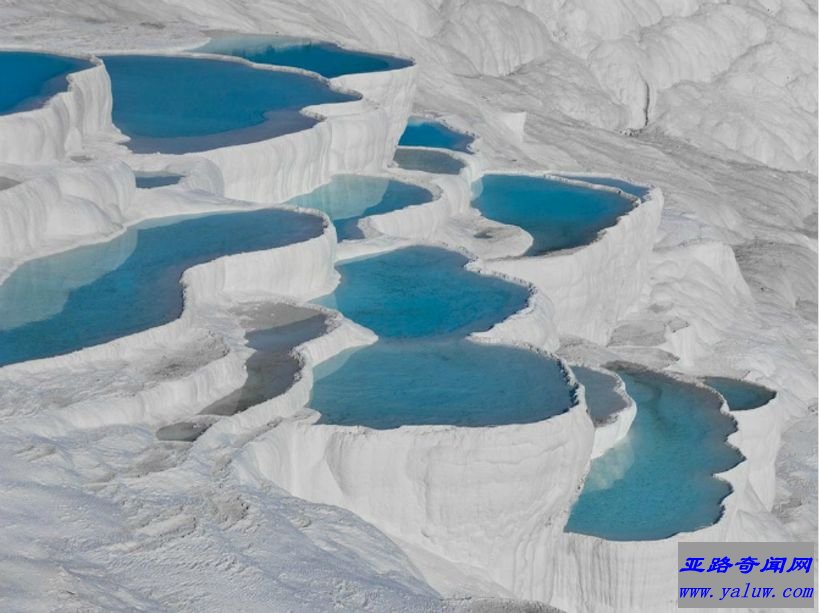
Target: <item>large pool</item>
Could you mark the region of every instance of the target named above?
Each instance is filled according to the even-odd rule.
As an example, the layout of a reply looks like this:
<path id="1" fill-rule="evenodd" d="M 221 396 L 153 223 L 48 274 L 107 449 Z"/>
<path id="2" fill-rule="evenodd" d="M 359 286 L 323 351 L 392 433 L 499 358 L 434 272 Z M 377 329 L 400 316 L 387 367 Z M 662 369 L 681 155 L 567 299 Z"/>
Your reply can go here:
<path id="1" fill-rule="evenodd" d="M 466 270 L 467 258 L 457 253 L 434 247 L 410 247 L 373 256 L 343 262 L 336 266 L 342 278 L 335 292 L 318 300 L 320 304 L 338 310 L 354 321 L 372 330 L 381 337 L 398 338 L 413 338 L 436 335 L 466 335 L 472 332 L 485 330 L 525 307 L 529 298 L 529 291 L 526 287 Z"/>
<path id="2" fill-rule="evenodd" d="M 132 228 L 113 240 L 30 261 L 19 267 L 0 287 L 0 365 L 62 354 L 144 330 L 173 320 L 182 313 L 183 299 L 180 277 L 187 268 L 225 255 L 267 249 L 305 240 L 321 234 L 324 222 L 317 216 L 281 210 L 260 210 L 249 212 L 211 215 L 146 223 Z"/>
<path id="3" fill-rule="evenodd" d="M 404 425 L 438 424 L 474 427 L 536 422 L 566 411 L 572 404 L 572 394 L 556 361 L 527 350 L 497 345 L 486 345 L 469 341 L 416 340 L 412 341 L 380 341 L 373 346 L 347 351 L 315 368 L 315 380 L 310 406 L 322 414 L 319 424 L 362 425 L 378 429 L 395 428 Z"/>
<path id="4" fill-rule="evenodd" d="M 775 398 L 776 392 L 755 384 L 746 381 L 723 377 L 705 377 L 703 381 L 722 395 L 725 399 L 730 409 L 734 411 L 749 410 L 763 406 Z"/>
<path id="5" fill-rule="evenodd" d="M 556 179 L 523 175 L 490 174 L 484 176 L 476 188 L 478 192 L 472 203 L 485 217 L 503 223 L 518 226 L 528 232 L 535 240 L 526 255 L 538 255 L 554 251 L 581 246 L 593 242 L 602 230 L 615 224 L 618 218 L 630 211 L 634 205 L 633 200 L 611 191 L 594 189 Z"/>
<path id="6" fill-rule="evenodd" d="M 335 225 L 339 240 L 364 238 L 357 224 L 364 217 L 386 213 L 409 206 L 431 201 L 434 197 L 428 190 L 412 184 L 376 177 L 353 175 L 340 175 L 335 177 L 327 184 L 306 195 L 292 199 L 291 204 L 322 211 L 330 217 Z"/>
<path id="7" fill-rule="evenodd" d="M 680 532 L 692 531 L 715 523 L 722 514 L 722 501 L 731 491 L 730 484 L 712 475 L 728 470 L 742 460 L 742 455 L 725 440 L 736 429 L 733 419 L 720 412 L 720 398 L 707 390 L 655 372 L 620 367 L 614 369 L 624 381 L 629 394 L 637 404 L 636 417 L 627 436 L 607 452 L 593 461 L 583 489 L 571 513 L 565 530 L 615 540 L 653 540 L 665 538 Z"/>
<path id="8" fill-rule="evenodd" d="M 410 66 L 413 62 L 400 58 L 346 49 L 332 43 L 290 37 L 269 35 L 241 35 L 215 38 L 205 45 L 195 50 L 201 53 L 210 53 L 240 57 L 256 63 L 293 67 L 315 72 L 327 78 L 350 74 L 385 71 Z"/>
<path id="9" fill-rule="evenodd" d="M 471 153 L 470 146 L 474 140 L 473 136 L 456 131 L 439 121 L 417 117 L 410 117 L 398 144 L 402 146 L 409 146 L 439 148 L 447 149 L 467 153 Z"/>
<path id="10" fill-rule="evenodd" d="M 140 55 L 114 55 L 103 57 L 112 82 L 114 124 L 129 137 L 128 147 L 136 153 L 184 153 L 262 140 L 312 127 L 318 120 L 302 114 L 300 110 L 309 105 L 354 100 L 353 95 L 332 90 L 328 84 L 316 78 L 290 72 L 255 68 L 236 61 L 183 57 Z"/>
<path id="11" fill-rule="evenodd" d="M 67 89 L 67 74 L 92 67 L 89 61 L 77 58 L 35 52 L 15 51 L 0 51 L 0 77 L 2 81 L 0 88 L 0 115 L 29 110 L 43 105 L 48 98 Z"/>

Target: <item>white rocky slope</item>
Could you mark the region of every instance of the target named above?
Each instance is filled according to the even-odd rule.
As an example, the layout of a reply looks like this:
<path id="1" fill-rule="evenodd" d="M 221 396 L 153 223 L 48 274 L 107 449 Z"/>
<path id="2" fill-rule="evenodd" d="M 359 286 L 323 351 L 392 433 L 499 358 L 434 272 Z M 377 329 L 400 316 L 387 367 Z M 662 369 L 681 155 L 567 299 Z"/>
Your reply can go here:
<path id="1" fill-rule="evenodd" d="M 746 375 L 779 390 L 786 452 L 780 455 L 777 492 L 764 492 L 793 538 L 815 536 L 816 280 L 816 14 L 813 5 L 797 2 L 712 3 L 643 1 L 595 2 L 376 2 L 364 8 L 354 0 L 326 3 L 227 1 L 139 1 L 128 4 L 69 0 L 38 3 L 0 2 L 0 45 L 49 46 L 56 50 L 177 48 L 202 41 L 202 28 L 304 34 L 417 58 L 417 109 L 452 114 L 453 122 L 480 133 L 482 158 L 493 168 L 609 171 L 662 187 L 665 205 L 641 297 L 615 325 L 606 350 L 585 340 L 563 338 L 564 354 L 588 358 L 601 354 L 689 372 Z M 442 594 L 512 593 L 399 539 L 403 551 L 381 533 L 344 510 L 303 502 L 262 481 L 231 479 L 233 458 L 254 458 L 252 439 L 278 435 L 263 407 L 213 432 L 203 455 L 156 443 L 152 432 L 169 413 L 188 414 L 242 381 L 241 329 L 231 317 L 205 308 L 210 334 L 198 325 L 157 347 L 158 335 L 115 360 L 54 361 L 19 369 L 25 377 L 3 377 L 4 463 L 3 595 L 10 610 L 142 609 L 423 610 L 477 605 L 473 601 L 444 603 L 405 554 L 420 564 Z M 69 155 L 92 155 L 103 166 L 122 153 L 104 133 L 87 141 L 69 140 Z M 82 241 L 119 231 L 121 203 L 115 199 L 113 223 L 93 225 Z M 123 221 L 156 215 L 158 203 L 141 202 Z M 95 193 L 64 190 L 80 211 Z M 221 199 L 185 204 L 211 210 L 227 204 Z M 123 416 L 98 419 L 108 407 L 130 408 Z M 318 174 L 293 191 L 302 191 L 326 175 Z M 21 241 L 21 249 L 42 252 L 41 246 Z M 598 585 L 586 592 L 593 611 Z M 118 188 L 123 203 L 131 194 Z"/>

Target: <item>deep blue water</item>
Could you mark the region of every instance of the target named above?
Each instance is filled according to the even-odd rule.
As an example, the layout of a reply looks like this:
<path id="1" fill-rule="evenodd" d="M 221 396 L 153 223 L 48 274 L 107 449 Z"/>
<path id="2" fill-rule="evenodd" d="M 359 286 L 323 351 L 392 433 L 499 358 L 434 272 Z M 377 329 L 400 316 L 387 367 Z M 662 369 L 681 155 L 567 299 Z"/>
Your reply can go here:
<path id="1" fill-rule="evenodd" d="M 18 51 L 0 51 L 0 106 L 0 115 L 27 110 L 38 107 L 55 94 L 67 89 L 66 74 L 91 67 L 91 63 L 86 60 L 42 53 Z"/>
<path id="2" fill-rule="evenodd" d="M 241 57 L 256 63 L 293 67 L 315 72 L 327 78 L 331 78 L 348 74 L 376 72 L 401 68 L 411 65 L 410 61 L 404 59 L 364 52 L 345 49 L 332 43 L 290 38 L 281 36 L 239 36 L 214 39 L 195 51 L 203 53 L 211 53 Z"/>
<path id="3" fill-rule="evenodd" d="M 485 330 L 523 308 L 528 303 L 529 293 L 528 288 L 496 278 L 467 271 L 464 267 L 468 260 L 460 254 L 435 247 L 411 247 L 341 263 L 337 267 L 342 279 L 334 293 L 319 299 L 318 303 L 337 310 L 354 321 L 372 330 L 381 337 L 398 338 L 415 338 L 434 335 L 466 335 L 472 332 Z"/>
<path id="4" fill-rule="evenodd" d="M 323 211 L 333 220 L 339 240 L 359 238 L 364 237 L 357 225 L 358 220 L 364 217 L 381 214 L 432 200 L 433 196 L 429 191 L 419 186 L 383 178 L 352 175 L 341 175 L 335 177 L 327 184 L 306 195 L 293 199 L 291 204 Z"/>
<path id="5" fill-rule="evenodd" d="M 278 210 L 222 214 L 147 223 L 130 229 L 122 235 L 106 243 L 91 245 L 24 263 L 0 287 L 0 365 L 57 355 L 105 342 L 171 321 L 181 315 L 183 300 L 180 278 L 185 269 L 224 255 L 267 249 L 305 240 L 321 234 L 324 222 L 316 216 Z"/>
<path id="6" fill-rule="evenodd" d="M 372 346 L 347 351 L 318 366 L 310 406 L 323 414 L 319 423 L 343 425 L 362 425 L 378 429 L 394 428 L 404 425 L 439 424 L 474 427 L 536 422 L 563 412 L 572 405 L 572 396 L 556 361 L 526 350 L 503 346 L 484 345 L 465 340 L 443 341 L 416 341 L 409 342 L 381 341 Z"/>
<path id="7" fill-rule="evenodd" d="M 399 141 L 399 145 L 410 146 L 440 148 L 469 153 L 471 143 L 475 140 L 472 136 L 453 130 L 441 122 L 429 119 L 419 118 L 410 118 L 404 132 Z"/>
<path id="8" fill-rule="evenodd" d="M 611 420 L 614 415 L 626 407 L 624 399 L 615 391 L 618 383 L 614 376 L 597 370 L 580 366 L 571 366 L 572 371 L 579 382 L 584 385 L 589 415 L 596 425 L 603 424 Z"/>
<path id="9" fill-rule="evenodd" d="M 481 192 L 473 199 L 473 205 L 486 217 L 502 223 L 519 226 L 533 236 L 534 242 L 526 255 L 534 255 L 581 246 L 594 241 L 600 231 L 615 224 L 618 218 L 634 208 L 632 201 L 616 193 L 582 187 L 554 179 L 521 175 L 508 175 L 497 174 L 484 176 L 479 187 Z"/>
<path id="10" fill-rule="evenodd" d="M 398 147 L 394 156 L 394 160 L 400 168 L 439 174 L 458 174 L 464 166 L 461 161 L 446 153 L 438 151 Z"/>
<path id="11" fill-rule="evenodd" d="M 127 147 L 138 153 L 182 153 L 262 140 L 312 127 L 318 120 L 302 115 L 299 110 L 308 105 L 353 100 L 354 96 L 332 90 L 325 82 L 303 75 L 287 72 L 253 68 L 238 62 L 180 57 L 140 55 L 104 56 L 104 61 L 112 82 L 114 124 L 131 138 Z"/>
<path id="12" fill-rule="evenodd" d="M 178 184 L 183 177 L 183 175 L 168 173 L 135 173 L 136 188 L 150 189 Z"/>
<path id="13" fill-rule="evenodd" d="M 745 381 L 723 377 L 704 377 L 705 384 L 717 390 L 725 399 L 730 409 L 734 411 L 748 410 L 760 407 L 768 403 L 776 396 L 775 392 L 764 387 Z"/>
<path id="14" fill-rule="evenodd" d="M 626 438 L 593 462 L 583 489 L 571 512 L 565 531 L 587 534 L 613 540 L 653 540 L 704 527 L 718 521 L 722 511 L 721 501 L 730 493 L 730 485 L 712 476 L 734 466 L 743 458 L 738 451 L 726 443 L 727 436 L 736 430 L 733 420 L 719 411 L 720 403 L 718 397 L 700 388 L 657 373 L 620 367 L 614 370 L 623 378 L 629 394 L 637 404 L 636 418 Z"/>
<path id="15" fill-rule="evenodd" d="M 647 187 L 633 184 L 623 180 L 614 178 L 597 176 L 588 176 L 566 175 L 567 178 L 597 185 L 616 188 L 639 199 L 643 199 L 651 190 Z"/>

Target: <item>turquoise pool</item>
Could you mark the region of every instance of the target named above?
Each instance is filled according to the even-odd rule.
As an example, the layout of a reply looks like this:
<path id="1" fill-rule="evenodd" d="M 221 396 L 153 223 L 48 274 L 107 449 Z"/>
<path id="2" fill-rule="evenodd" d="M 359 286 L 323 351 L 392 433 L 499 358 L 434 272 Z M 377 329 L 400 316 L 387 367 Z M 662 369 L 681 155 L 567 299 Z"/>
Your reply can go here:
<path id="1" fill-rule="evenodd" d="M 441 122 L 435 120 L 415 117 L 411 117 L 399 141 L 399 145 L 406 146 L 441 148 L 467 153 L 471 152 L 470 146 L 474 140 L 472 136 L 453 130 Z"/>
<path id="2" fill-rule="evenodd" d="M 565 531 L 591 535 L 611 540 L 655 540 L 698 529 L 715 523 L 722 514 L 722 501 L 731 491 L 730 484 L 712 475 L 730 469 L 742 460 L 742 455 L 725 440 L 736 429 L 734 420 L 719 411 L 721 402 L 717 396 L 707 390 L 658 373 L 618 366 L 615 370 L 624 381 L 627 391 L 637 404 L 636 417 L 627 436 L 603 455 L 593 461 L 583 489 L 570 514 Z"/>
<path id="3" fill-rule="evenodd" d="M 361 425 L 377 429 L 395 428 L 404 425 L 452 425 L 470 427 L 536 422 L 566 411 L 573 403 L 572 393 L 556 360 L 522 349 L 476 343 L 469 341 L 414 340 L 410 342 L 380 341 L 374 345 L 345 352 L 315 368 L 315 382 L 309 406 L 323 414 L 319 423 L 342 425 Z"/>
<path id="4" fill-rule="evenodd" d="M 463 255 L 435 247 L 409 247 L 403 249 L 340 263 L 336 267 L 341 276 L 340 284 L 333 293 L 318 300 L 319 304 L 338 310 L 352 320 L 372 330 L 381 337 L 408 338 L 448 335 L 464 336 L 472 332 L 485 330 L 525 307 L 529 298 L 529 289 L 498 278 L 467 271 L 464 267 L 468 261 Z"/>
<path id="5" fill-rule="evenodd" d="M 68 85 L 66 76 L 70 73 L 92 67 L 91 62 L 82 59 L 44 53 L 20 51 L 0 51 L 0 75 L 2 75 L 2 85 L 0 89 L 0 115 L 29 110 L 41 106 L 53 95 L 67 89 Z"/>
<path id="6" fill-rule="evenodd" d="M 754 409 L 763 406 L 775 398 L 776 392 L 755 384 L 745 381 L 723 377 L 704 377 L 704 383 L 719 392 L 725 399 L 730 409 L 734 411 L 740 411 Z"/>
<path id="7" fill-rule="evenodd" d="M 400 58 L 347 49 L 332 43 L 274 35 L 246 35 L 218 37 L 194 51 L 202 53 L 210 53 L 240 57 L 256 63 L 293 67 L 315 72 L 327 78 L 332 78 L 348 74 L 386 71 L 410 66 L 413 62 Z"/>
<path id="8" fill-rule="evenodd" d="M 554 251 L 582 246 L 595 240 L 602 230 L 613 225 L 635 206 L 632 200 L 614 192 L 593 189 L 559 180 L 542 177 L 522 175 L 491 174 L 484 176 L 476 187 L 477 194 L 472 203 L 485 217 L 503 223 L 521 227 L 533 237 L 534 241 L 526 255 L 539 255 Z"/>
<path id="9" fill-rule="evenodd" d="M 200 58 L 142 55 L 111 55 L 103 58 L 112 82 L 114 124 L 129 137 L 128 147 L 136 153 L 185 153 L 262 140 L 312 127 L 318 121 L 301 113 L 301 109 L 309 105 L 354 100 L 357 96 L 332 90 L 328 84 L 316 78 L 290 72 L 254 68 L 240 62 Z"/>
<path id="10" fill-rule="evenodd" d="M 149 222 L 129 229 L 122 235 L 108 242 L 83 247 L 24 263 L 0 287 L 0 365 L 62 354 L 115 339 L 171 321 L 181 314 L 183 306 L 181 275 L 187 268 L 229 254 L 267 249 L 309 239 L 322 233 L 324 223 L 318 216 L 271 209 L 250 212 L 222 214 Z"/>
<path id="11" fill-rule="evenodd" d="M 321 211 L 327 214 L 334 223 L 339 240 L 363 238 L 363 234 L 358 227 L 357 222 L 364 217 L 386 213 L 413 205 L 431 201 L 434 196 L 427 190 L 415 185 L 379 177 L 352 175 L 341 175 L 335 177 L 327 184 L 306 195 L 293 199 L 290 204 Z"/>

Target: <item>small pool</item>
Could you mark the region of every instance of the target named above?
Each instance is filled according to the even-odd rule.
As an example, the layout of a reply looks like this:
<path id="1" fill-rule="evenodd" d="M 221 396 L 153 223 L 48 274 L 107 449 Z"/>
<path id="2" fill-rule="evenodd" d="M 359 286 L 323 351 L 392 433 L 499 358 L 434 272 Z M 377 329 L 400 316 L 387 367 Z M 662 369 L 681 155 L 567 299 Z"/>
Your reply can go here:
<path id="1" fill-rule="evenodd" d="M 745 381 L 723 377 L 703 377 L 704 383 L 719 392 L 725 399 L 731 411 L 741 411 L 753 409 L 763 406 L 775 398 L 777 393 L 762 386 Z"/>
<path id="2" fill-rule="evenodd" d="M 192 421 L 185 421 L 172 424 L 159 428 L 156 432 L 157 439 L 161 441 L 180 442 L 195 442 L 213 423 L 201 421 L 194 422 Z"/>
<path id="3" fill-rule="evenodd" d="M 632 200 L 614 192 L 593 189 L 555 179 L 522 175 L 489 174 L 484 176 L 476 188 L 479 192 L 472 203 L 485 217 L 503 223 L 521 227 L 533 237 L 534 241 L 526 255 L 539 255 L 558 250 L 577 247 L 593 242 L 603 229 L 615 225 L 619 217 L 629 212 L 635 206 Z"/>
<path id="4" fill-rule="evenodd" d="M 470 146 L 474 140 L 472 136 L 456 131 L 439 121 L 417 117 L 411 117 L 399 141 L 398 145 L 407 146 L 442 148 L 467 153 L 471 152 Z"/>
<path id="5" fill-rule="evenodd" d="M 559 175 L 575 181 L 581 181 L 597 185 L 616 188 L 641 200 L 650 193 L 650 188 L 644 186 L 633 184 L 624 180 L 608 177 L 599 176 L 573 175 Z"/>
<path id="6" fill-rule="evenodd" d="M 286 323 L 247 333 L 248 346 L 255 350 L 246 362 L 247 378 L 242 387 L 204 409 L 202 414 L 219 415 L 233 415 L 273 398 L 277 397 L 291 387 L 301 369 L 301 363 L 291 352 L 296 346 L 324 334 L 327 329 L 327 319 L 325 315 L 314 310 L 289 307 L 288 318 L 292 320 Z"/>
<path id="7" fill-rule="evenodd" d="M 342 278 L 335 292 L 318 300 L 319 304 L 338 310 L 352 320 L 372 330 L 381 337 L 400 338 L 414 338 L 435 335 L 466 335 L 472 332 L 486 330 L 525 307 L 529 298 L 529 290 L 525 287 L 494 277 L 467 271 L 464 267 L 469 260 L 461 254 L 435 247 L 409 247 L 403 249 L 341 263 L 336 266 Z"/>
<path id="8" fill-rule="evenodd" d="M 636 417 L 627 436 L 604 454 L 593 461 L 583 489 L 570 514 L 566 531 L 591 535 L 611 540 L 655 540 L 698 529 L 715 523 L 722 514 L 722 501 L 731 491 L 730 485 L 712 475 L 728 470 L 742 460 L 741 453 L 726 442 L 726 437 L 736 430 L 733 420 L 720 412 L 720 398 L 706 390 L 654 372 L 617 366 L 614 370 L 624 379 L 627 391 L 637 404 Z"/>
<path id="9" fill-rule="evenodd" d="M 408 425 L 452 425 L 470 427 L 536 422 L 566 411 L 572 404 L 572 394 L 557 361 L 527 350 L 504 346 L 475 343 L 466 340 L 448 341 L 415 341 L 410 342 L 380 341 L 374 345 L 345 352 L 316 367 L 314 386 L 309 406 L 322 414 L 319 423 L 387 429 Z"/>
<path id="10" fill-rule="evenodd" d="M 410 66 L 413 62 L 400 58 L 346 49 L 332 43 L 275 35 L 241 35 L 216 38 L 194 51 L 201 53 L 210 53 L 240 57 L 256 63 L 298 68 L 314 72 L 328 78 L 349 74 L 386 71 Z"/>
<path id="11" fill-rule="evenodd" d="M 358 227 L 358 221 L 364 217 L 386 213 L 413 205 L 431 201 L 434 194 L 419 186 L 384 178 L 353 175 L 337 175 L 327 184 L 306 195 L 293 199 L 291 204 L 324 212 L 333 220 L 339 240 L 363 238 L 363 234 Z"/>
<path id="12" fill-rule="evenodd" d="M 103 57 L 112 83 L 114 124 L 131 139 L 127 144 L 132 151 L 139 153 L 185 153 L 262 140 L 306 129 L 317 123 L 316 119 L 302 114 L 301 109 L 308 105 L 356 100 L 353 95 L 332 90 L 326 82 L 305 75 L 284 71 L 257 69 L 239 62 L 200 58 L 141 55 L 115 55 Z"/>
<path id="13" fill-rule="evenodd" d="M 589 414 L 596 426 L 611 422 L 618 413 L 627 407 L 625 399 L 616 391 L 619 383 L 615 376 L 598 370 L 580 366 L 572 366 L 571 368 L 577 379 L 585 388 L 585 394 Z"/>
<path id="14" fill-rule="evenodd" d="M 456 175 L 465 167 L 464 163 L 452 156 L 444 152 L 422 149 L 398 147 L 394 156 L 394 160 L 399 167 L 406 170 L 420 171 L 430 173 L 441 174 Z"/>
<path id="15" fill-rule="evenodd" d="M 169 173 L 147 173 L 137 172 L 135 175 L 136 187 L 143 189 L 150 189 L 178 184 L 184 175 Z"/>
<path id="16" fill-rule="evenodd" d="M 93 63 L 82 59 L 44 53 L 20 51 L 0 51 L 0 74 L 3 82 L 0 88 L 0 115 L 29 110 L 42 106 L 53 95 L 66 90 L 68 86 L 67 74 L 92 67 Z"/>
<path id="17" fill-rule="evenodd" d="M 318 216 L 271 209 L 249 212 L 221 214 L 147 222 L 131 228 L 113 240 L 30 261 L 19 267 L 0 287 L 0 365 L 62 354 L 138 332 L 176 319 L 182 313 L 183 297 L 180 277 L 187 268 L 225 255 L 267 249 L 306 240 L 323 233 L 323 222 Z"/>

